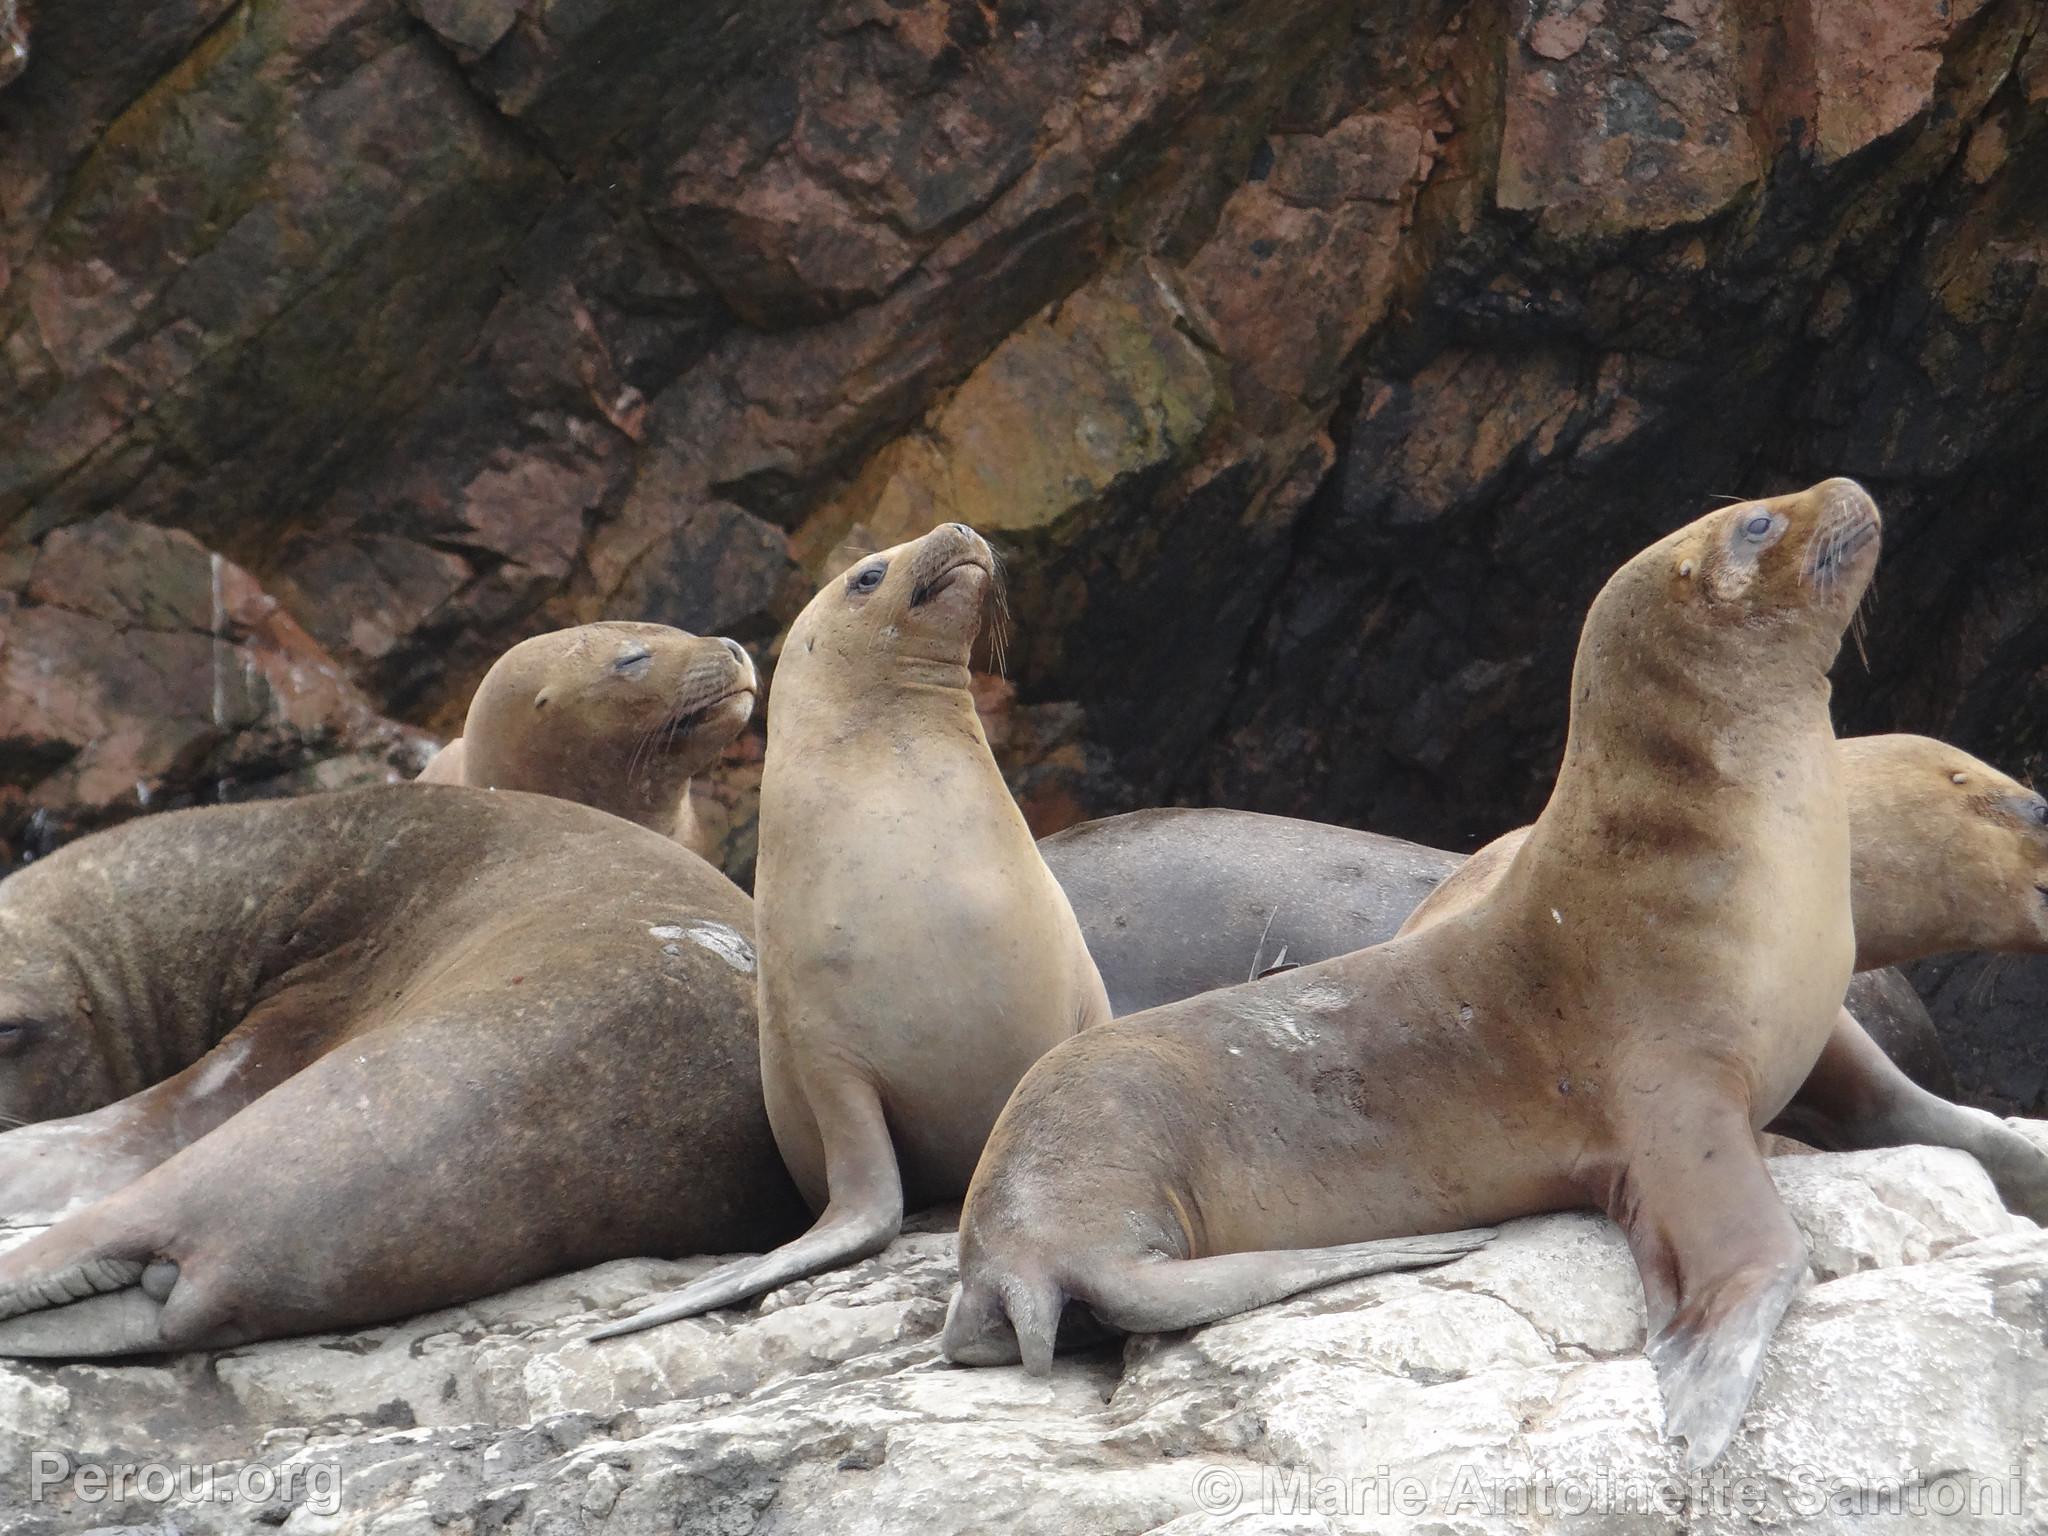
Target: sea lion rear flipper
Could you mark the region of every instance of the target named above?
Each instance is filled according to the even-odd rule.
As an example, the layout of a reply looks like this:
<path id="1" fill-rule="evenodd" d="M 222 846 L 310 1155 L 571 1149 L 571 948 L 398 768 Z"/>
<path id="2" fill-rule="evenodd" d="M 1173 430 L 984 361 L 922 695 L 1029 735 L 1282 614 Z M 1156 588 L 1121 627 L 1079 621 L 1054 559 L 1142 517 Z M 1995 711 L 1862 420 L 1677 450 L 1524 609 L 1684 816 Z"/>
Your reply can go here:
<path id="1" fill-rule="evenodd" d="M 0 1259 L 0 1358 L 72 1358 L 155 1352 L 183 1346 L 168 1339 L 163 1325 L 166 1303 L 180 1276 L 176 1265 L 149 1256 L 146 1243 L 106 1239 L 107 1223 L 98 1207 L 63 1222 Z"/>
<path id="2" fill-rule="evenodd" d="M 1437 1266 L 1484 1247 L 1495 1235 L 1491 1229 L 1473 1229 L 1309 1249 L 1245 1252 L 1192 1259 L 1118 1258 L 1077 1273 L 1065 1290 L 1109 1327 L 1132 1333 L 1164 1332 L 1205 1325 L 1330 1284 L 1383 1272 Z M 1034 1358 L 1033 1343 L 1019 1338 L 1027 1364 Z"/>
<path id="3" fill-rule="evenodd" d="M 1913 1083 L 1846 1009 L 1840 1015 L 1818 1062 L 1788 1107 L 1767 1129 L 1828 1150 L 1863 1150 L 1908 1145 L 1944 1146 L 1969 1152 L 1984 1166 L 2008 1208 L 2041 1223 L 2048 1223 L 2048 1151 L 1986 1111 L 1953 1103 Z"/>
<path id="4" fill-rule="evenodd" d="M 165 1305 L 134 1286 L 49 1309 L 27 1313 L 0 1322 L 0 1358 L 81 1358 L 156 1353 L 177 1347 L 166 1340 L 161 1326 Z"/>
<path id="5" fill-rule="evenodd" d="M 1626 1234 L 1644 1284 L 1650 1336 L 1645 1351 L 1655 1367 L 1664 1400 L 1666 1437 L 1685 1440 L 1689 1464 L 1700 1468 L 1717 1459 L 1732 1438 L 1754 1390 L 1770 1338 L 1806 1273 L 1805 1241 L 1776 1194 L 1747 1119 L 1732 1107 L 1679 1102 L 1652 1135 L 1643 1136 L 1608 1193 L 1606 1208 Z"/>
<path id="6" fill-rule="evenodd" d="M 849 1078 L 815 1090 L 811 1099 L 825 1147 L 828 1206 L 808 1232 L 770 1253 L 719 1268 L 628 1318 L 603 1326 L 585 1337 L 591 1341 L 629 1334 L 733 1304 L 798 1279 L 855 1262 L 881 1251 L 899 1232 L 904 1211 L 901 1178 L 879 1097 L 870 1083 Z"/>

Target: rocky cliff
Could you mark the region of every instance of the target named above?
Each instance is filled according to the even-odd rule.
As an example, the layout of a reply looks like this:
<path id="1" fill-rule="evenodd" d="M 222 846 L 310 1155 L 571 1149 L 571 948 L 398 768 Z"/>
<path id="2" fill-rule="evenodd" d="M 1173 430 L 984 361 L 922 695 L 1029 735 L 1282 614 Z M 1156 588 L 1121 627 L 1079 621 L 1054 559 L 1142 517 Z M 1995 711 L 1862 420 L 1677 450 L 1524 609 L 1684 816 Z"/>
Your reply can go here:
<path id="1" fill-rule="evenodd" d="M 1140 803 L 1192 800 L 1307 814 L 1464 847 L 1536 809 L 1557 756 L 1577 616 L 1614 561 L 1712 500 L 1853 474 L 1891 519 L 1877 602 L 1839 680 L 1843 729 L 1931 731 L 2024 774 L 2048 747 L 2048 558 L 2031 484 L 2048 429 L 2048 37 L 2030 0 L 1525 0 L 1304 5 L 1290 0 L 301 0 L 108 0 L 7 16 L 29 57 L 0 95 L 0 834 L 13 855 L 137 808 L 404 770 L 408 726 L 446 733 L 487 661 L 523 634 L 608 613 L 734 634 L 762 651 L 845 553 L 960 517 L 993 535 L 1011 564 L 1008 682 L 988 689 L 1004 752 L 1039 829 Z M 752 762 L 741 748 L 720 790 L 744 874 Z"/>

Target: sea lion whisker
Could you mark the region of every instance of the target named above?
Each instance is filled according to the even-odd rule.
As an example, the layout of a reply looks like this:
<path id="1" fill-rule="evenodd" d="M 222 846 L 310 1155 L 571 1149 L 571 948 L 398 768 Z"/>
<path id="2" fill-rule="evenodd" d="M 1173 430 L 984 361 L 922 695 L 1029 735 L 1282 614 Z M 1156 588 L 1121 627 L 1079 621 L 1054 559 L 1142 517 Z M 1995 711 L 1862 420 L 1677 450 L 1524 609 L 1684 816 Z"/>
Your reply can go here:
<path id="1" fill-rule="evenodd" d="M 1281 905 L 1276 903 L 1271 911 L 1255 946 L 1252 964 L 1246 979 L 1248 982 L 1257 980 L 1262 970 L 1261 962 L 1265 943 Z"/>

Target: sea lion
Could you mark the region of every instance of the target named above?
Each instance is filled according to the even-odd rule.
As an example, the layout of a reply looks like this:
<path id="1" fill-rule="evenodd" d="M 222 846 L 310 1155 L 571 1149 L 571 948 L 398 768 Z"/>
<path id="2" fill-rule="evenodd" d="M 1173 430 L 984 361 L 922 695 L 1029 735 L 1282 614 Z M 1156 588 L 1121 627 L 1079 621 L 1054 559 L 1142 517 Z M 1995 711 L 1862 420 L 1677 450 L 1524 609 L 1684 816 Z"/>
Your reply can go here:
<path id="1" fill-rule="evenodd" d="M 1155 808 L 1082 823 L 1040 840 L 1039 851 L 1070 900 L 1117 1017 L 1251 980 L 1275 968 L 1313 963 L 1386 941 L 1423 899 L 1464 862 L 1462 855 L 1363 830 L 1227 808 Z"/>
<path id="2" fill-rule="evenodd" d="M 663 624 L 605 621 L 542 634 L 515 645 L 493 664 L 472 698 L 462 734 L 434 755 L 416 781 L 544 793 L 590 805 L 662 833 L 708 857 L 713 851 L 690 805 L 689 786 L 745 727 L 754 709 L 758 681 L 752 659 L 738 640 L 699 636 Z"/>
<path id="3" fill-rule="evenodd" d="M 1956 747 L 1923 736 L 1887 733 L 1838 742 L 1851 830 L 1851 882 L 1858 971 L 1816 1069 L 1768 1131 L 1836 1151 L 1924 1143 L 1968 1150 L 1983 1164 L 2009 1207 L 2036 1220 L 2048 1220 L 2048 1151 L 1992 1114 L 1951 1102 L 1940 1090 L 1946 1055 L 1927 1065 L 1934 1025 L 1902 976 L 1885 967 L 1956 950 L 2048 953 L 2048 799 Z M 1471 909 L 1500 883 L 1532 829 L 1521 827 L 1494 840 L 1443 881 L 1401 926 L 1406 935 Z"/>
<path id="4" fill-rule="evenodd" d="M 1702 1464 L 1719 1455 L 1740 1419 L 1774 1327 L 1807 1269 L 1804 1244 L 1768 1177 L 1755 1136 L 1790 1100 L 1825 1045 L 1854 961 L 1846 804 L 1828 708 L 1828 670 L 1878 557 L 1880 516 L 1860 486 L 1834 479 L 1798 494 L 1718 509 L 1638 554 L 1608 581 L 1590 608 L 1577 649 L 1565 756 L 1549 803 L 1497 888 L 1466 912 L 1390 943 L 1112 1022 L 1054 1048 L 1026 1076 L 996 1125 L 964 1204 L 957 1289 L 942 1340 L 950 1359 L 1048 1369 L 1061 1310 L 1072 1299 L 1118 1330 L 1157 1331 L 1210 1322 L 1332 1279 L 1349 1244 L 1592 1204 L 1622 1224 L 1642 1275 L 1668 1431 Z"/>
<path id="5" fill-rule="evenodd" d="M 762 1069 L 769 1119 L 792 1174 L 820 1220 L 799 1241 L 714 1273 L 594 1336 L 608 1337 L 699 1313 L 879 1251 L 898 1233 L 904 1209 L 960 1198 L 991 1126 L 1022 1073 L 1052 1045 L 1110 1017 L 1106 997 L 1068 903 L 1046 867 L 994 761 L 969 691 L 969 657 L 996 574 L 993 552 L 973 529 L 948 523 L 919 539 L 866 558 L 824 586 L 791 627 L 777 666 L 762 789 L 756 894 Z"/>
<path id="6" fill-rule="evenodd" d="M 749 900 L 704 861 L 650 831 L 555 797 L 391 785 L 309 798 L 166 813 L 88 837 L 0 883 L 0 1103 L 13 1118 L 67 1111 L 75 1117 L 0 1134 L 0 1189 L 62 1188 L 64 1171 L 119 1187 L 0 1259 L 0 1354 L 79 1356 L 226 1346 L 261 1338 L 362 1325 L 473 1299 L 540 1276 L 622 1256 L 754 1250 L 801 1230 L 803 1209 L 772 1142 L 757 1075 Z"/>

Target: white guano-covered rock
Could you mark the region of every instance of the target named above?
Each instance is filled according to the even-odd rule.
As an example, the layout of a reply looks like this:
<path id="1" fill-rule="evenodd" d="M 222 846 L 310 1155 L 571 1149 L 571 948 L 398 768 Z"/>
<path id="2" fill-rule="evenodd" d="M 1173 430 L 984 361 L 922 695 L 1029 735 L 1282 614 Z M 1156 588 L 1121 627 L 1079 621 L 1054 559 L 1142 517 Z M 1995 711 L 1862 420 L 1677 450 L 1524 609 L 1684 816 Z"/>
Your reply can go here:
<path id="1" fill-rule="evenodd" d="M 1141 1339 L 1060 1359 L 1050 1380 L 945 1365 L 935 1341 L 953 1276 L 953 1235 L 929 1221 L 869 1263 L 777 1291 L 757 1306 L 593 1346 L 579 1340 L 589 1325 L 710 1266 L 710 1260 L 617 1262 L 398 1326 L 154 1363 L 0 1367 L 0 1528 L 39 1533 L 146 1524 L 177 1531 L 420 1536 L 526 1530 L 551 1536 L 951 1533 L 1506 1536 L 1784 1531 L 1856 1533 L 2032 1531 L 2048 1522 L 2048 1234 L 2004 1212 L 1978 1165 L 1954 1151 L 1776 1158 L 1772 1169 L 1814 1252 L 1815 1281 L 1786 1316 L 1742 1432 L 1719 1467 L 1691 1481 L 1660 1433 L 1660 1402 L 1642 1347 L 1641 1293 L 1621 1235 L 1600 1216 L 1568 1214 L 1510 1223 L 1489 1249 L 1439 1270 L 1351 1282 L 1187 1334 Z M 31 1487 L 36 1455 L 88 1467 L 221 1465 L 222 1496 L 142 1485 L 88 1500 L 74 1476 Z"/>

